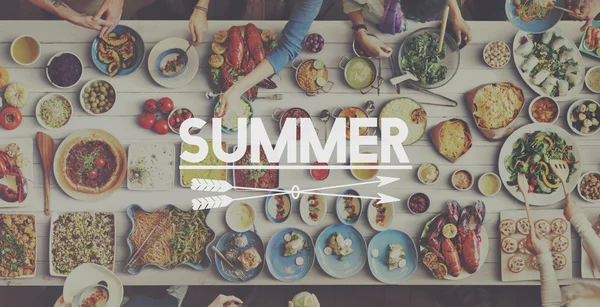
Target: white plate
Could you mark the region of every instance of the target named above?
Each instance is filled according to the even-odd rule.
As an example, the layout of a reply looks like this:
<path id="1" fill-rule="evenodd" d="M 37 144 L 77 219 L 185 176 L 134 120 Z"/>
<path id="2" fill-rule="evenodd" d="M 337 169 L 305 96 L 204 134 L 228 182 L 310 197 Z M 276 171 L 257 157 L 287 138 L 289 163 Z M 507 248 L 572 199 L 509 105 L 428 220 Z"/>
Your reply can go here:
<path id="1" fill-rule="evenodd" d="M 501 148 L 498 160 L 498 164 L 499 174 L 503 184 L 510 194 L 522 202 L 523 202 L 523 196 L 518 190 L 517 186 L 508 186 L 507 182 L 510 180 L 510 175 L 506 169 L 504 163 L 504 159 L 511 154 L 515 141 L 523 136 L 527 133 L 531 133 L 537 131 L 550 131 L 556 133 L 566 141 L 567 145 L 571 145 L 573 154 L 579 163 L 576 165 L 577 171 L 571 175 L 569 181 L 566 185 L 567 191 L 570 192 L 576 187 L 581 174 L 581 169 L 583 165 L 581 152 L 576 142 L 568 132 L 556 125 L 533 123 L 519 128 L 508 137 Z M 528 193 L 527 198 L 529 204 L 537 206 L 544 206 L 556 203 L 564 199 L 564 194 L 562 188 L 558 187 L 552 194 Z"/>
<path id="2" fill-rule="evenodd" d="M 308 198 L 311 194 L 303 194 L 300 200 L 299 207 L 300 216 L 305 223 L 312 226 L 317 225 L 324 219 L 327 213 L 327 203 L 326 198 L 321 195 L 318 195 L 318 199 L 320 200 L 320 213 L 318 217 L 317 221 L 313 221 L 309 214 L 309 209 Z M 316 193 L 319 193 L 319 191 L 312 191 Z"/>
<path id="3" fill-rule="evenodd" d="M 116 275 L 102 266 L 94 264 L 89 263 L 83 264 L 74 269 L 66 279 L 63 290 L 63 297 L 67 303 L 72 302 L 73 298 L 87 287 L 95 285 L 102 281 L 106 282 L 109 293 L 109 298 L 105 306 L 106 307 L 119 307 L 123 298 L 124 290 L 122 283 Z"/>
<path id="4" fill-rule="evenodd" d="M 381 205 L 386 208 L 385 216 L 383 226 L 378 225 L 376 222 L 376 218 L 377 210 L 374 204 L 375 200 L 370 200 L 372 201 L 368 204 L 367 211 L 367 215 L 368 221 L 372 228 L 377 231 L 382 231 L 386 230 L 390 227 L 393 222 L 395 216 L 395 212 L 394 208 L 393 203 L 385 203 Z"/>
<path id="5" fill-rule="evenodd" d="M 31 138 L 17 138 L 13 139 L 4 139 L 0 140 L 0 150 L 4 150 L 8 144 L 14 143 L 18 145 L 20 149 L 20 153 L 27 162 L 21 170 L 23 176 L 27 179 L 28 195 L 22 203 L 14 202 L 13 204 L 0 199 L 0 208 L 15 207 L 22 207 L 31 203 L 35 193 L 35 188 L 32 180 L 35 180 L 33 163 L 34 163 L 33 157 L 34 153 L 33 146 L 33 142 Z M 0 180 L 0 184 L 8 185 L 12 189 L 16 189 L 15 176 L 6 176 Z M 14 163 L 15 159 L 10 160 Z"/>
<path id="6" fill-rule="evenodd" d="M 152 191 L 167 190 L 171 189 L 174 185 L 175 163 L 175 149 L 173 145 L 169 144 L 138 143 L 129 145 L 128 152 L 128 161 L 127 186 L 129 190 L 148 190 Z M 144 165 L 148 173 L 146 175 L 151 178 L 149 182 L 144 185 L 134 181 L 132 168 L 137 164 L 136 161 Z"/>
<path id="7" fill-rule="evenodd" d="M 162 78 L 155 69 L 155 63 L 159 55 L 168 49 L 177 48 L 185 50 L 189 47 L 189 42 L 182 38 L 171 37 L 163 40 L 157 43 L 152 49 L 148 57 L 148 71 L 153 80 L 160 85 L 167 88 L 179 88 L 184 86 L 191 82 L 197 75 L 199 67 L 199 59 L 197 51 L 195 47 L 190 48 L 187 53 L 188 59 L 187 69 L 181 75 L 171 78 Z"/>
<path id="8" fill-rule="evenodd" d="M 49 258 L 48 262 L 49 270 L 50 275 L 56 277 L 67 277 L 68 275 L 63 274 L 59 273 L 54 270 L 53 261 L 53 256 L 52 249 L 54 238 L 54 223 L 58 218 L 60 216 L 66 213 L 92 213 L 90 214 L 99 213 L 104 213 L 113 215 L 114 240 L 115 244 L 113 247 L 113 272 L 116 265 L 116 241 L 117 243 L 116 236 L 116 222 L 114 222 L 114 218 L 115 214 L 112 212 L 106 212 L 96 211 L 98 212 L 90 211 L 85 211 L 78 212 L 74 211 L 72 212 L 66 212 L 62 213 L 52 212 L 51 217 L 50 223 L 49 244 Z M 74 269 L 69 276 L 76 270 Z M 103 266 L 97 265 L 98 266 L 104 268 Z M 73 296 L 76 294 L 78 293 L 74 293 Z M 105 268 L 107 271 L 109 270 Z M 86 287 L 80 288 L 82 289 Z M 66 283 L 65 286 L 66 289 Z"/>
<path id="9" fill-rule="evenodd" d="M 68 98 L 61 94 L 55 93 L 50 93 L 41 98 L 38 102 L 36 106 L 35 113 L 36 118 L 39 124 L 44 128 L 50 130 L 57 130 L 62 128 L 68 125 L 73 115 L 73 104 Z M 43 102 L 54 97 L 59 97 L 65 100 L 68 104 L 71 110 L 70 115 L 66 123 L 62 126 L 58 128 L 54 128 L 47 125 L 43 120 L 40 115 L 40 110 Z"/>
<path id="10" fill-rule="evenodd" d="M 487 233 L 485 226 L 482 225 L 480 235 L 481 239 L 480 246 L 480 262 L 477 271 L 474 273 L 475 275 L 482 267 L 484 265 L 488 255 L 489 249 L 489 241 Z M 444 279 L 449 280 L 461 280 L 469 277 L 473 274 L 468 273 L 461 268 L 461 272 L 458 277 L 454 277 L 447 273 Z M 419 251 L 422 253 L 424 249 L 420 243 L 419 246 Z M 435 215 L 432 219 L 427 222 L 430 223 L 439 215 Z M 421 235 L 421 239 L 424 236 L 425 226 Z M 485 225 L 485 220 L 484 223 Z"/>
<path id="11" fill-rule="evenodd" d="M 580 93 L 584 86 L 585 66 L 582 56 L 576 44 L 567 36 L 555 27 L 548 31 L 555 31 L 556 35 L 564 38 L 566 47 L 572 50 L 576 54 L 574 59 L 579 65 L 578 75 L 581 79 L 581 82 L 569 90 L 566 96 L 551 97 L 558 102 L 568 101 L 573 99 Z M 523 73 L 520 67 L 525 60 L 525 58 L 517 54 L 515 50 L 521 45 L 520 41 L 522 37 L 530 34 L 521 30 L 519 30 L 515 36 L 512 47 L 514 61 L 517 70 L 522 78 L 534 92 L 541 96 L 546 96 L 548 95 L 541 86 L 538 86 L 532 83 L 532 78 L 527 73 Z M 541 33 L 534 35 L 542 35 Z"/>
<path id="12" fill-rule="evenodd" d="M 533 255 L 524 255 L 517 251 L 515 254 L 507 254 L 502 252 L 501 241 L 506 236 L 500 235 L 498 242 L 498 248 L 501 255 L 501 276 L 503 282 L 525 281 L 532 280 L 540 280 L 539 271 L 535 270 L 531 265 L 531 259 Z M 571 227 L 568 221 L 568 229 L 564 236 L 569 239 L 569 247 L 563 253 L 567 258 L 567 265 L 561 270 L 555 272 L 558 279 L 572 279 L 572 264 L 573 260 L 572 253 Z M 545 219 L 549 222 L 557 218 L 561 218 L 565 220 L 562 210 L 531 210 L 532 220 Z M 509 259 L 515 255 L 523 256 L 526 263 L 525 269 L 519 273 L 514 273 L 509 270 L 507 264 Z M 511 211 L 502 211 L 500 214 L 500 221 L 507 219 L 511 219 L 516 222 L 522 218 L 526 218 L 526 210 L 513 210 Z M 527 237 L 521 234 L 517 233 L 511 236 L 519 241 Z M 552 233 L 545 237 L 553 239 L 556 235 Z"/>
<path id="13" fill-rule="evenodd" d="M 36 239 L 35 254 L 36 261 L 35 265 L 36 264 L 34 271 L 32 275 L 23 276 L 19 276 L 14 278 L 4 277 L 0 277 L 0 279 L 10 280 L 15 279 L 28 279 L 33 278 L 36 276 L 38 267 L 39 265 L 38 253 L 37 252 L 40 240 Z M 34 232 L 36 235 L 36 237 L 39 233 L 39 229 L 35 215 L 28 213 L 11 212 L 9 213 L 3 213 L 1 214 L 10 215 L 25 215 L 29 216 L 33 219 L 34 223 Z"/>
<path id="14" fill-rule="evenodd" d="M 587 279 L 600 279 L 600 270 L 597 266 L 593 271 L 590 261 L 590 258 L 585 250 L 583 246 L 583 240 L 581 240 L 581 272 L 582 278 Z M 600 213 L 600 209 L 584 209 L 585 214 L 589 221 L 592 225 L 592 227 L 597 223 Z"/>

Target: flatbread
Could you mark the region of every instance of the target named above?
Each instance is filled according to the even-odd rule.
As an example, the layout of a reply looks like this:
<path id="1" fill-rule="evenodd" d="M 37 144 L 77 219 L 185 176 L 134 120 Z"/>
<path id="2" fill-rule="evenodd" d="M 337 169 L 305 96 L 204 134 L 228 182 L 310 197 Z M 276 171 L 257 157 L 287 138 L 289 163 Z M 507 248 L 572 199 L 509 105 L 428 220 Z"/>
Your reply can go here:
<path id="1" fill-rule="evenodd" d="M 560 235 L 562 235 L 566 233 L 568 229 L 568 225 L 566 221 L 564 219 L 560 218 L 555 218 L 551 223 L 551 229 L 553 233 Z"/>
<path id="2" fill-rule="evenodd" d="M 530 228 L 529 221 L 527 218 L 523 218 L 517 221 L 517 228 L 518 232 L 524 235 L 528 235 L 530 231 Z"/>
<path id="3" fill-rule="evenodd" d="M 509 237 L 505 237 L 501 242 L 501 247 L 503 252 L 509 254 L 514 254 L 518 249 L 518 242 L 515 238 Z"/>
<path id="4" fill-rule="evenodd" d="M 466 153 L 472 146 L 472 136 L 468 125 L 465 121 L 458 119 L 451 119 L 446 121 L 441 122 L 430 131 L 430 136 L 434 145 L 440 154 L 453 163 Z"/>
<path id="5" fill-rule="evenodd" d="M 534 227 L 538 234 L 542 236 L 546 236 L 551 233 L 551 228 L 549 223 L 548 221 L 544 219 L 541 219 L 536 221 Z"/>
<path id="6" fill-rule="evenodd" d="M 567 260 L 565 255 L 561 253 L 555 253 L 551 256 L 553 256 L 553 266 L 555 270 L 562 270 L 566 265 L 567 264 Z"/>
<path id="7" fill-rule="evenodd" d="M 514 256 L 510 258 L 508 262 L 508 267 L 510 271 L 514 273 L 518 273 L 524 270 L 525 266 L 525 262 L 523 258 L 520 256 Z"/>
<path id="8" fill-rule="evenodd" d="M 513 220 L 509 219 L 504 219 L 506 220 L 502 220 L 500 224 L 499 229 L 502 234 L 502 235 L 509 236 L 510 236 L 516 233 L 516 224 Z"/>
<path id="9" fill-rule="evenodd" d="M 553 239 L 551 244 L 552 248 L 553 251 L 558 252 L 562 252 L 566 251 L 569 245 L 569 240 L 564 236 L 561 235 L 557 236 Z"/>

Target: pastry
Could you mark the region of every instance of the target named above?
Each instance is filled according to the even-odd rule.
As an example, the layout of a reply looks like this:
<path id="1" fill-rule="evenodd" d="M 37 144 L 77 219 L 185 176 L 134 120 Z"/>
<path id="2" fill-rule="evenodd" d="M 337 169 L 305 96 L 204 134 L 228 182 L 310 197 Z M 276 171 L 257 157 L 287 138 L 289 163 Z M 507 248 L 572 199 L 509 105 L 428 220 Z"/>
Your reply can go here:
<path id="1" fill-rule="evenodd" d="M 517 255 L 512 257 L 508 260 L 508 267 L 510 271 L 514 273 L 518 273 L 524 270 L 525 266 L 525 262 L 523 258 L 522 257 Z"/>
<path id="2" fill-rule="evenodd" d="M 514 254 L 518 249 L 518 245 L 519 245 L 518 241 L 514 238 L 510 237 L 505 237 L 502 241 L 501 243 L 503 252 L 509 254 Z"/>
<path id="3" fill-rule="evenodd" d="M 500 224 L 499 229 L 502 235 L 506 236 L 510 236 L 516 233 L 516 224 L 513 220 L 509 219 L 504 219 L 506 220 L 502 220 Z"/>
<path id="4" fill-rule="evenodd" d="M 547 220 L 543 219 L 540 219 L 536 221 L 534 226 L 538 234 L 542 236 L 546 236 L 551 233 L 551 228 L 549 223 Z"/>
<path id="5" fill-rule="evenodd" d="M 522 234 L 524 235 L 528 235 L 530 231 L 530 228 L 529 221 L 527 218 L 523 218 L 517 221 L 517 231 Z"/>

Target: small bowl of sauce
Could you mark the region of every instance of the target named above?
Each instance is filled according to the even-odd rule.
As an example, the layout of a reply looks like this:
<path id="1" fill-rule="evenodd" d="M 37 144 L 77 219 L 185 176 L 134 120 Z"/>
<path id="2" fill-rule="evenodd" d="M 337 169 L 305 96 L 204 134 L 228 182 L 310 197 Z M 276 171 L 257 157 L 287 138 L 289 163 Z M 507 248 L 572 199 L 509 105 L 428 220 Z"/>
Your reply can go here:
<path id="1" fill-rule="evenodd" d="M 590 68 L 587 72 L 585 76 L 585 83 L 588 89 L 593 92 L 596 93 L 600 93 L 600 66 L 597 66 Z"/>
<path id="2" fill-rule="evenodd" d="M 256 216 L 254 208 L 248 204 L 240 202 L 230 205 L 226 213 L 226 222 L 229 227 L 233 230 L 237 232 L 245 232 L 251 230 L 253 226 Z"/>
<path id="3" fill-rule="evenodd" d="M 39 58 L 41 54 L 41 44 L 34 36 L 24 35 L 17 38 L 12 42 L 10 51 L 12 59 L 19 65 L 28 66 L 34 64 Z"/>
<path id="4" fill-rule="evenodd" d="M 312 168 L 310 171 L 311 177 L 316 180 L 319 181 L 325 180 L 329 175 L 330 174 L 330 170 L 327 163 L 320 162 L 316 162 L 312 165 L 316 168 Z"/>
<path id="5" fill-rule="evenodd" d="M 500 192 L 501 188 L 501 182 L 499 176 L 494 173 L 491 172 L 483 174 L 479 179 L 478 182 L 478 188 L 481 193 L 486 196 L 494 196 Z"/>
<path id="6" fill-rule="evenodd" d="M 426 184 L 426 185 L 435 183 L 438 179 L 440 174 L 439 169 L 435 164 L 431 163 L 423 163 L 418 169 L 417 175 L 419 180 L 424 184 Z"/>
<path id="7" fill-rule="evenodd" d="M 555 123 L 558 118 L 560 113 L 560 109 L 558 103 L 553 99 L 549 97 L 541 96 L 536 98 L 530 103 L 529 110 L 529 115 L 532 121 L 536 123 L 544 123 L 551 124 Z"/>
<path id="8" fill-rule="evenodd" d="M 409 211 L 414 214 L 421 214 L 425 212 L 429 209 L 430 205 L 430 200 L 429 198 L 426 194 L 418 192 L 420 193 L 415 193 L 411 195 L 408 199 L 407 204 Z"/>
<path id="9" fill-rule="evenodd" d="M 460 191 L 466 191 L 470 189 L 473 185 L 474 181 L 473 176 L 469 171 L 465 170 L 458 170 L 453 173 L 451 180 L 453 187 Z"/>

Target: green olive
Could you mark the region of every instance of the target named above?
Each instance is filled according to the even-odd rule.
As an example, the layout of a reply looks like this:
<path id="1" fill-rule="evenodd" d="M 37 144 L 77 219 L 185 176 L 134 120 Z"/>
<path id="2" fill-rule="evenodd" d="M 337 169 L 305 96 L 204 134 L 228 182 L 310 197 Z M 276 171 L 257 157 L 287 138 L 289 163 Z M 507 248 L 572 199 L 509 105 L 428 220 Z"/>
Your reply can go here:
<path id="1" fill-rule="evenodd" d="M 107 104 L 103 101 L 99 102 L 98 105 L 102 107 L 106 105 Z"/>
<path id="2" fill-rule="evenodd" d="M 92 85 L 93 89 L 94 88 L 98 87 L 98 82 L 93 82 Z"/>
<path id="3" fill-rule="evenodd" d="M 100 94 L 99 96 L 100 100 L 105 100 L 106 98 L 106 96 L 104 94 Z"/>
<path id="4" fill-rule="evenodd" d="M 93 108 L 92 111 L 93 113 L 98 114 L 100 113 L 100 110 L 96 108 Z"/>
<path id="5" fill-rule="evenodd" d="M 114 95 L 115 93 L 113 89 L 110 89 L 109 92 L 109 94 Z"/>
<path id="6" fill-rule="evenodd" d="M 92 90 L 88 87 L 86 87 L 84 91 L 86 93 L 88 93 Z"/>
<path id="7" fill-rule="evenodd" d="M 106 106 L 104 108 L 105 111 L 103 112 L 106 112 L 110 110 L 110 107 Z"/>
<path id="8" fill-rule="evenodd" d="M 85 103 L 85 107 L 86 109 L 90 109 L 91 108 L 91 104 L 87 103 Z"/>
<path id="9" fill-rule="evenodd" d="M 92 91 L 90 94 L 91 97 L 96 97 L 97 93 L 96 95 L 96 92 Z"/>
<path id="10" fill-rule="evenodd" d="M 83 98 L 87 98 L 90 97 L 89 92 L 88 94 L 87 92 L 83 94 Z"/>
<path id="11" fill-rule="evenodd" d="M 98 104 L 97 102 L 93 102 L 92 104 L 92 108 L 97 108 Z"/>

